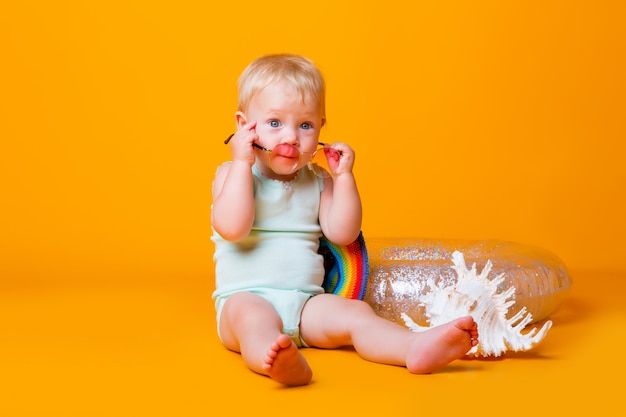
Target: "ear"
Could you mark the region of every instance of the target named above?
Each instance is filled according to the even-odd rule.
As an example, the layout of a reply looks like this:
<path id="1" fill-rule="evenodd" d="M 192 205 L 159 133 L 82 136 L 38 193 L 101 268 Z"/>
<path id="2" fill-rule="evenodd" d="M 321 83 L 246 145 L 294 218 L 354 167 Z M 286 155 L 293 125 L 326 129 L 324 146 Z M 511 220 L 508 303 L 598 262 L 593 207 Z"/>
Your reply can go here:
<path id="1" fill-rule="evenodd" d="M 247 120 L 246 116 L 243 112 L 239 111 L 238 110 L 235 114 L 235 119 L 237 127 L 237 129 L 241 129 L 243 125 L 247 124 Z"/>

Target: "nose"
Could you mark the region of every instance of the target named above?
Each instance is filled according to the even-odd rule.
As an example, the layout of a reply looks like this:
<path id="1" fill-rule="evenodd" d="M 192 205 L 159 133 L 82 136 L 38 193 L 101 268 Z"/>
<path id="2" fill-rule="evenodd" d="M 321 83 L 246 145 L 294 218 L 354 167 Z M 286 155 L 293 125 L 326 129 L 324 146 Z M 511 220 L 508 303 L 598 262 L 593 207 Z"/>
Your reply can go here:
<path id="1" fill-rule="evenodd" d="M 287 143 L 289 144 L 297 147 L 299 144 L 298 136 L 297 133 L 297 129 L 289 128 L 285 128 L 283 131 L 282 143 Z"/>

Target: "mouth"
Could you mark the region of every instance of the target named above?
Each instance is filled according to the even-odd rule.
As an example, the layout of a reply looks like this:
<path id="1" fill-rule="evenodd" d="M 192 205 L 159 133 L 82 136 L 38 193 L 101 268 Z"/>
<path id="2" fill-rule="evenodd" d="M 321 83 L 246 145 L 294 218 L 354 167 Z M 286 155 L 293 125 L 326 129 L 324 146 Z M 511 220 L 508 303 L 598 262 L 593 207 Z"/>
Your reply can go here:
<path id="1" fill-rule="evenodd" d="M 280 144 L 274 149 L 274 153 L 276 157 L 280 157 L 290 159 L 294 159 L 299 158 L 300 155 L 298 151 L 294 146 L 286 144 Z"/>

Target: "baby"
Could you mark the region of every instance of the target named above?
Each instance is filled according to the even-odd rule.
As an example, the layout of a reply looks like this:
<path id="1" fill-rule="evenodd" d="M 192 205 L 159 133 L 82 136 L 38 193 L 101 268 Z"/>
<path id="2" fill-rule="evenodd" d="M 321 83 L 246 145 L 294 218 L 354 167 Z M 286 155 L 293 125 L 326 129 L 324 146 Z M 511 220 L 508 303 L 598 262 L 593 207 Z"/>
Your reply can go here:
<path id="1" fill-rule="evenodd" d="M 228 349 L 239 352 L 250 369 L 289 386 L 309 384 L 313 373 L 299 348 L 310 347 L 328 349 L 352 346 L 361 357 L 369 361 L 406 367 L 412 374 L 430 373 L 465 355 L 478 341 L 477 325 L 471 316 L 463 317 L 421 333 L 415 333 L 400 325 L 380 317 L 365 302 L 325 293 L 322 287 L 324 272 L 323 258 L 318 252 L 321 235 L 338 245 L 347 245 L 356 240 L 361 229 L 362 208 L 354 174 L 355 152 L 345 143 L 319 144 L 320 132 L 325 123 L 325 82 L 319 70 L 311 61 L 298 55 L 279 54 L 259 57 L 244 70 L 238 82 L 239 100 L 235 118 L 238 131 L 228 139 L 233 161 L 220 165 L 213 180 L 213 203 L 211 217 L 215 247 L 216 281 L 215 298 L 219 338 Z M 327 171 L 311 161 L 321 156 L 327 160 Z"/>

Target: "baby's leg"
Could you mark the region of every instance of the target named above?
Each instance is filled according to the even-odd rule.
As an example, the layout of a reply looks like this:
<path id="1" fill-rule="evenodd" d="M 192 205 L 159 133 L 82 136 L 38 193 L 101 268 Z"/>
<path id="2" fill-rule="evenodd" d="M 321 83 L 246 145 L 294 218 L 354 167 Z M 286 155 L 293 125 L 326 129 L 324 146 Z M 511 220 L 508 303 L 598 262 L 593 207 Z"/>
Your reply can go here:
<path id="1" fill-rule="evenodd" d="M 220 336 L 223 343 L 228 349 L 241 353 L 243 360 L 250 369 L 260 374 L 266 375 L 286 385 L 302 385 L 307 383 L 311 380 L 312 372 L 306 361 L 290 338 L 282 333 L 283 323 L 271 304 L 263 298 L 257 295 L 245 292 L 230 295 L 225 303 L 220 316 Z"/>
<path id="2" fill-rule="evenodd" d="M 309 300 L 303 311 L 301 325 L 301 334 L 306 343 L 312 346 L 324 348 L 334 348 L 351 345 L 364 358 L 371 361 L 393 365 L 405 366 L 411 373 L 428 373 L 444 366 L 451 362 L 464 356 L 477 342 L 478 334 L 475 322 L 470 316 L 458 319 L 451 322 L 420 333 L 416 333 L 401 325 L 376 315 L 369 305 L 362 301 L 352 300 L 329 294 L 321 294 Z"/>

